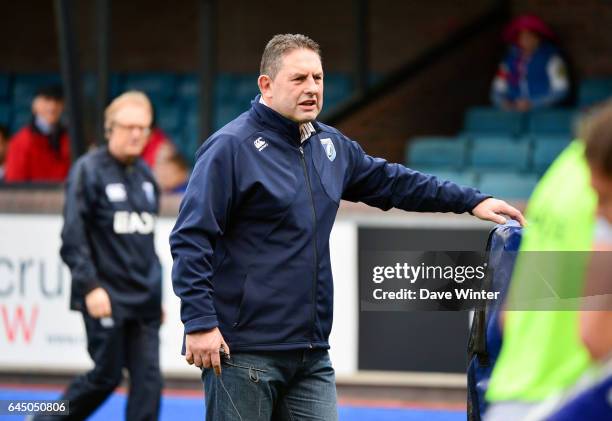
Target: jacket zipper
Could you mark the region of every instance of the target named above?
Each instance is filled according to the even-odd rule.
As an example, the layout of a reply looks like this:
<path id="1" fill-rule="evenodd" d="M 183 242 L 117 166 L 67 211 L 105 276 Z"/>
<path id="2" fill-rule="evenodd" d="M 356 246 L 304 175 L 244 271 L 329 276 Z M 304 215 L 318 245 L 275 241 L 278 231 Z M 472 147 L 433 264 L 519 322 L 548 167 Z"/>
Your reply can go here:
<path id="1" fill-rule="evenodd" d="M 313 216 L 314 234 L 313 242 L 314 250 L 314 269 L 313 282 L 312 305 L 311 339 L 310 348 L 313 347 L 315 322 L 316 308 L 317 275 L 318 271 L 318 263 L 317 232 L 317 219 L 315 206 L 310 179 L 309 176 L 305 159 L 303 147 L 299 147 L 301 161 L 303 167 L 304 175 L 306 179 L 311 202 Z"/>

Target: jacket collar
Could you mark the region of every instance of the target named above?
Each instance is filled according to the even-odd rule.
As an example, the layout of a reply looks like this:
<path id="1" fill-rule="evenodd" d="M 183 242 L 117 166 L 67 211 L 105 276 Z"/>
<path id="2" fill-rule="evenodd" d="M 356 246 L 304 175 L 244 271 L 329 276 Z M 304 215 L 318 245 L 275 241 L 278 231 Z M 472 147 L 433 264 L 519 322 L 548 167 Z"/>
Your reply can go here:
<path id="1" fill-rule="evenodd" d="M 257 95 L 251 102 L 252 107 L 250 112 L 253 117 L 263 125 L 280 134 L 290 142 L 293 146 L 299 146 L 301 142 L 300 125 L 297 123 L 285 117 L 266 105 L 260 102 L 261 95 Z M 315 121 L 311 121 L 312 124 L 315 130 L 315 133 L 319 131 L 319 124 Z"/>

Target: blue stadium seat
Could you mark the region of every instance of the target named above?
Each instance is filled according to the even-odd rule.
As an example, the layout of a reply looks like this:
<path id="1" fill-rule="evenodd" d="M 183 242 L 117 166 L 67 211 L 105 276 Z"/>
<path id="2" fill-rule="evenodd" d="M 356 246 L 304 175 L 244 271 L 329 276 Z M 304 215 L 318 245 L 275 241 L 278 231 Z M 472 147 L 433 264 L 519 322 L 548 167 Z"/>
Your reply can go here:
<path id="1" fill-rule="evenodd" d="M 540 135 L 562 135 L 571 136 L 573 129 L 575 110 L 571 109 L 551 109 L 547 110 L 540 110 L 529 113 L 528 120 L 528 133 L 535 136 Z"/>
<path id="2" fill-rule="evenodd" d="M 8 98 L 10 94 L 10 77 L 8 74 L 4 73 L 0 73 L 0 99 L 3 98 Z"/>
<path id="3" fill-rule="evenodd" d="M 31 121 L 32 117 L 32 112 L 28 109 L 23 109 L 17 110 L 13 109 L 12 120 L 10 124 L 10 130 L 12 134 L 16 132 Z"/>
<path id="4" fill-rule="evenodd" d="M 453 182 L 462 186 L 468 186 L 473 187 L 477 185 L 478 177 L 476 173 L 472 171 L 434 171 L 430 172 L 441 180 L 448 180 Z"/>
<path id="5" fill-rule="evenodd" d="M 480 173 L 480 181 L 478 185 L 479 190 L 486 194 L 490 194 L 503 199 L 526 199 L 530 196 L 537 183 L 539 177 L 535 174 L 524 174 L 512 172 L 502 173 L 497 172 L 495 173 Z"/>
<path id="6" fill-rule="evenodd" d="M 170 130 L 166 131 L 165 132 L 167 136 L 172 142 L 176 146 L 180 145 L 184 143 L 183 136 L 184 138 L 183 127 L 181 127 L 174 130 Z M 179 153 L 181 153 L 181 151 L 179 148 Z"/>
<path id="7" fill-rule="evenodd" d="M 11 108 L 10 104 L 6 103 L 0 103 L 0 124 L 8 128 L 10 124 L 11 120 Z"/>
<path id="8" fill-rule="evenodd" d="M 591 106 L 595 104 L 612 98 L 612 78 L 594 78 L 592 79 L 587 79 L 580 82 L 578 96 L 578 103 L 579 107 L 584 107 Z"/>
<path id="9" fill-rule="evenodd" d="M 524 130 L 524 117 L 523 113 L 509 112 L 490 107 L 474 107 L 466 111 L 464 122 L 464 131 L 466 135 L 485 134 L 494 134 L 515 136 L 521 134 Z"/>
<path id="10" fill-rule="evenodd" d="M 199 81 L 197 75 L 193 74 L 187 74 L 180 77 L 180 79 L 178 83 L 177 92 L 181 99 L 190 98 L 197 98 L 199 94 Z"/>
<path id="11" fill-rule="evenodd" d="M 343 73 L 327 73 L 324 77 L 324 99 L 323 106 L 327 112 L 345 100 L 351 97 L 353 90 L 353 81 L 350 75 Z"/>
<path id="12" fill-rule="evenodd" d="M 258 74 L 243 74 L 239 75 L 235 75 L 234 96 L 234 102 L 237 106 L 241 106 L 243 112 L 250 107 L 250 101 L 259 93 L 259 89 L 257 83 Z"/>
<path id="13" fill-rule="evenodd" d="M 124 90 L 139 90 L 145 92 L 151 99 L 155 105 L 172 99 L 175 94 L 177 85 L 177 77 L 175 74 L 167 73 L 133 73 L 125 75 Z"/>
<path id="14" fill-rule="evenodd" d="M 524 171 L 528 169 L 529 163 L 529 143 L 525 140 L 521 141 L 487 143 L 481 142 L 473 145 L 470 155 L 470 163 L 473 169 L 489 171 Z"/>
<path id="15" fill-rule="evenodd" d="M 218 106 L 218 104 L 231 102 L 233 101 L 235 78 L 234 74 L 224 73 L 219 73 L 217 77 L 215 84 L 215 102 Z"/>
<path id="16" fill-rule="evenodd" d="M 571 141 L 570 137 L 564 136 L 540 136 L 533 139 L 533 163 L 532 167 L 534 172 L 543 173 L 555 159 Z"/>
<path id="17" fill-rule="evenodd" d="M 465 163 L 466 149 L 466 143 L 464 139 L 451 137 L 416 137 L 407 142 L 406 148 L 406 161 L 408 166 L 412 168 L 427 168 L 450 170 L 459 170 L 463 168 Z"/>
<path id="18" fill-rule="evenodd" d="M 239 103 L 232 103 L 228 104 L 222 104 L 217 106 L 215 110 L 214 117 L 214 131 L 219 129 L 242 113 L 242 112 L 246 111 L 246 107 L 243 106 Z"/>
<path id="19" fill-rule="evenodd" d="M 39 73 L 34 74 L 20 74 L 14 76 L 12 97 L 14 109 L 20 109 L 30 107 L 33 98 L 37 90 L 42 87 L 55 84 L 61 84 L 61 80 L 59 74 Z"/>
<path id="20" fill-rule="evenodd" d="M 179 128 L 182 124 L 182 119 L 183 113 L 180 105 L 178 101 L 172 104 L 165 104 L 164 106 L 160 106 L 156 108 L 155 113 L 156 122 L 164 131 L 169 132 L 173 131 Z"/>
<path id="21" fill-rule="evenodd" d="M 195 158 L 195 153 L 200 144 L 201 138 L 200 140 L 199 117 L 197 112 L 191 112 L 187 114 L 186 113 L 185 124 L 182 130 L 182 136 L 180 136 L 180 140 L 176 140 L 176 144 L 179 151 L 189 164 L 193 165 Z"/>
<path id="22" fill-rule="evenodd" d="M 490 135 L 484 135 L 475 135 L 468 137 L 468 142 L 472 148 L 478 145 L 485 144 L 485 145 L 500 144 L 513 144 L 521 141 L 521 140 L 511 136 L 497 135 L 492 134 Z"/>

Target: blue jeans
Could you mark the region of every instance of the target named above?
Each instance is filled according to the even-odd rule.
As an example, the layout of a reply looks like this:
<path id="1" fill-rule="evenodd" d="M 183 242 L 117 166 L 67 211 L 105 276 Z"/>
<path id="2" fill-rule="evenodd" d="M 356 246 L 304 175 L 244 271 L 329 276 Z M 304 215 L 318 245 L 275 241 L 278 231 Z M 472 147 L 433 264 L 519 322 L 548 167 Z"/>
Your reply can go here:
<path id="1" fill-rule="evenodd" d="M 206 420 L 210 421 L 295 420 L 307 420 L 335 421 L 338 419 L 336 401 L 335 376 L 327 350 L 309 350 L 261 352 L 240 352 L 232 353 L 230 359 L 223 360 L 221 377 L 217 377 L 212 369 L 204 369 L 202 376 L 205 391 L 206 413 Z"/>

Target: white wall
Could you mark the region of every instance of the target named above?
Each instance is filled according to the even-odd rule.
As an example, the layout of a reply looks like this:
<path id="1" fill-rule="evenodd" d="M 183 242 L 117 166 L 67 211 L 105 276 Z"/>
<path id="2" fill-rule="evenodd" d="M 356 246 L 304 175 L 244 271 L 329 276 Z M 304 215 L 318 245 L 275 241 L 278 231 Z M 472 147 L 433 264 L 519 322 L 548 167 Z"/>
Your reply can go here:
<path id="1" fill-rule="evenodd" d="M 61 261 L 59 253 L 62 218 L 58 215 L 18 215 L 0 214 L 0 370 L 32 372 L 69 372 L 80 371 L 92 366 L 86 351 L 84 331 L 80 314 L 69 310 L 70 276 L 68 269 Z M 358 310 L 357 283 L 357 224 L 353 221 L 337 221 L 331 236 L 331 251 L 335 284 L 335 317 L 331 340 L 331 355 L 338 375 L 354 374 L 357 368 L 357 332 Z M 164 304 L 166 318 L 160 334 L 162 371 L 166 374 L 197 377 L 200 371 L 187 365 L 180 353 L 182 338 L 182 326 L 179 316 L 179 301 L 172 292 L 170 273 L 172 262 L 167 238 L 175 220 L 162 218 L 157 222 L 156 245 L 163 269 Z"/>

